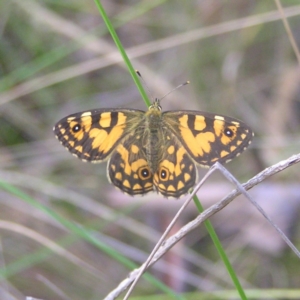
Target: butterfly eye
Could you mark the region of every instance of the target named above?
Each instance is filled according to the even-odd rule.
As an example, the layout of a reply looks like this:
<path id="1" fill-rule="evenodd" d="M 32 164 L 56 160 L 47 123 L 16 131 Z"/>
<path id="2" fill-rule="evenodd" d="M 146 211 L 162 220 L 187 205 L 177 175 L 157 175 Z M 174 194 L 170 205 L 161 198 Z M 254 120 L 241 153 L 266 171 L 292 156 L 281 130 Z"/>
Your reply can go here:
<path id="1" fill-rule="evenodd" d="M 151 174 L 148 168 L 143 168 L 139 170 L 139 174 L 141 178 L 146 179 L 150 178 Z"/>
<path id="2" fill-rule="evenodd" d="M 72 131 L 75 133 L 80 131 L 81 129 L 81 125 L 77 124 L 72 127 Z"/>

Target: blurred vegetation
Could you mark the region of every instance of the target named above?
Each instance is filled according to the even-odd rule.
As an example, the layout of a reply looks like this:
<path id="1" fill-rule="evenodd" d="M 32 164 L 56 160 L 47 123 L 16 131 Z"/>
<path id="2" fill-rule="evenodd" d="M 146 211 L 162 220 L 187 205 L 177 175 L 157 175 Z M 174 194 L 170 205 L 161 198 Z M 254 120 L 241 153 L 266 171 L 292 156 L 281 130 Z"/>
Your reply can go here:
<path id="1" fill-rule="evenodd" d="M 23 299 L 28 296 L 44 299 L 102 299 L 123 280 L 131 269 L 129 261 L 139 264 L 143 262 L 182 202 L 164 199 L 154 194 L 133 199 L 123 194 L 108 183 L 106 176 L 106 163 L 96 165 L 84 163 L 68 154 L 53 136 L 52 127 L 61 118 L 72 113 L 97 108 L 113 107 L 146 108 L 100 17 L 93 1 L 66 1 L 0 0 L 0 105 L 0 181 L 10 183 L 16 190 L 0 189 L 1 280 L 0 291 L 1 299 Z M 141 72 L 151 92 L 150 97 L 161 97 L 180 83 L 190 80 L 191 84 L 175 91 L 161 102 L 164 110 L 194 109 L 232 116 L 242 120 L 253 128 L 255 137 L 250 149 L 226 166 L 242 183 L 266 167 L 299 152 L 300 112 L 299 84 L 300 80 L 299 66 L 274 1 L 250 1 L 244 0 L 162 1 L 102 1 L 135 68 Z M 288 291 L 300 287 L 299 261 L 258 213 L 244 199 L 240 198 L 212 219 L 244 288 L 258 289 L 287 289 L 286 300 L 289 296 Z M 232 284 L 204 228 L 198 228 L 178 245 L 148 272 L 176 293 L 193 292 L 200 296 L 202 291 L 224 290 L 224 299 Z M 255 198 L 299 247 L 300 226 L 298 221 L 300 204 L 299 168 L 293 166 L 252 190 Z M 214 175 L 198 194 L 206 207 L 222 198 L 233 187 L 220 175 Z M 287 9 L 286 14 L 297 44 L 300 45 L 300 6 L 298 0 L 286 0 L 281 3 Z M 136 295 L 161 294 L 158 286 L 141 279 L 135 292 Z M 192 203 L 175 230 L 198 215 Z M 112 248 L 120 254 L 119 258 L 108 255 Z M 122 255 L 129 260 L 121 262 Z M 206 171 L 199 170 L 200 177 Z"/>

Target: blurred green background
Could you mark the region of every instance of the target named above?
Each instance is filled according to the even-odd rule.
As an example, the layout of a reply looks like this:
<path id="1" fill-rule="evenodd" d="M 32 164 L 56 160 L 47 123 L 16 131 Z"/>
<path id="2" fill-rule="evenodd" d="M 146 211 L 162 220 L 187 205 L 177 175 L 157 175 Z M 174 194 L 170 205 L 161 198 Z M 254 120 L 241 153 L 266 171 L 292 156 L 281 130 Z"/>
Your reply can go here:
<path id="1" fill-rule="evenodd" d="M 95 241 L 115 249 L 119 254 L 138 264 L 143 262 L 183 201 L 167 200 L 155 194 L 132 198 L 123 194 L 108 183 L 106 176 L 106 163 L 94 165 L 82 162 L 69 154 L 56 140 L 52 131 L 53 125 L 61 118 L 69 114 L 94 108 L 117 107 L 147 109 L 144 104 L 105 26 L 93 1 L 68 0 L 64 1 L 0 0 L 0 113 L 0 180 L 8 183 L 47 208 L 48 212 L 3 189 L 0 190 L 0 256 L 1 274 L 0 299 L 23 299 L 28 296 L 44 299 L 102 299 L 125 278 L 130 270 L 120 262 L 106 253 Z M 299 151 L 300 139 L 299 65 L 274 1 L 219 0 L 185 1 L 103 1 L 103 5 L 112 21 L 134 67 L 139 70 L 150 90 L 151 99 L 163 96 L 180 83 L 190 80 L 190 84 L 175 91 L 162 101 L 163 110 L 195 109 L 231 116 L 242 120 L 252 127 L 255 137 L 249 149 L 226 166 L 240 181 L 244 182 L 265 168 Z M 291 289 L 300 288 L 299 261 L 278 235 L 249 202 L 240 197 L 211 219 L 244 288 L 258 289 L 286 289 L 286 300 Z M 181 241 L 159 262 L 149 272 L 176 293 L 195 292 L 190 299 L 207 299 L 200 293 L 218 290 L 224 290 L 223 300 L 233 286 L 205 230 L 202 226 Z M 253 189 L 250 193 L 299 248 L 299 218 L 300 204 L 299 167 L 295 166 L 274 176 Z M 206 208 L 218 201 L 234 187 L 219 174 L 214 174 L 198 193 L 201 201 Z M 300 1 L 282 1 L 298 48 L 300 44 Z M 142 279 L 135 291 L 135 295 L 157 295 L 162 293 L 157 287 Z M 178 230 L 197 215 L 197 209 L 191 203 L 174 230 Z M 75 234 L 77 229 L 85 228 L 94 244 Z M 55 214 L 70 224 L 69 228 Z M 199 170 L 200 177 L 205 174 L 205 170 Z"/>

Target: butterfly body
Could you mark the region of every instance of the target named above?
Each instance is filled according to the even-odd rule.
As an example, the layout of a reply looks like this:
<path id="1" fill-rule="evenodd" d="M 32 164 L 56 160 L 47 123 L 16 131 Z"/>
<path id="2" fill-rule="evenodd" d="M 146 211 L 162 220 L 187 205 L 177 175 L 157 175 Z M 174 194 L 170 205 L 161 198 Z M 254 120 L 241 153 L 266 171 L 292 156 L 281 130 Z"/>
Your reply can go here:
<path id="1" fill-rule="evenodd" d="M 146 194 L 151 191 L 155 190 L 164 196 L 178 198 L 186 193 L 195 185 L 197 178 L 196 164 L 207 168 L 217 162 L 224 163 L 238 155 L 250 144 L 253 134 L 250 128 L 240 121 L 229 117 L 197 111 L 173 111 L 161 112 L 160 100 L 156 99 L 146 112 L 132 109 L 102 109 L 73 114 L 60 120 L 54 127 L 54 132 L 63 145 L 72 153 L 83 160 L 93 162 L 101 162 L 108 159 L 107 174 L 110 182 L 127 194 L 132 195 Z"/>

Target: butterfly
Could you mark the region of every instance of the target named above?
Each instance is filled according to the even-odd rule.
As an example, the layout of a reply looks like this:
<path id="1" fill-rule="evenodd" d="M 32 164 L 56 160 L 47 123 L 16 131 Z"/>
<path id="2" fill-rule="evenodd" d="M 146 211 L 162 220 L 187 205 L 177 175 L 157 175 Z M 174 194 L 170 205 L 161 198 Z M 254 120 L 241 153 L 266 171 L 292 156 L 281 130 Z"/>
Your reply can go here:
<path id="1" fill-rule="evenodd" d="M 94 163 L 108 160 L 107 169 L 107 175 L 110 182 L 124 192 L 130 195 L 143 195 L 154 190 L 166 197 L 178 198 L 188 193 L 194 186 L 197 181 L 197 166 L 208 167 L 217 162 L 224 163 L 229 161 L 244 151 L 251 142 L 253 135 L 252 131 L 245 123 L 233 118 L 206 112 L 182 110 L 162 112 L 159 99 L 155 99 L 147 111 L 132 109 L 98 109 L 72 114 L 60 120 L 54 127 L 54 133 L 63 146 L 73 154 L 82 160 Z"/>

